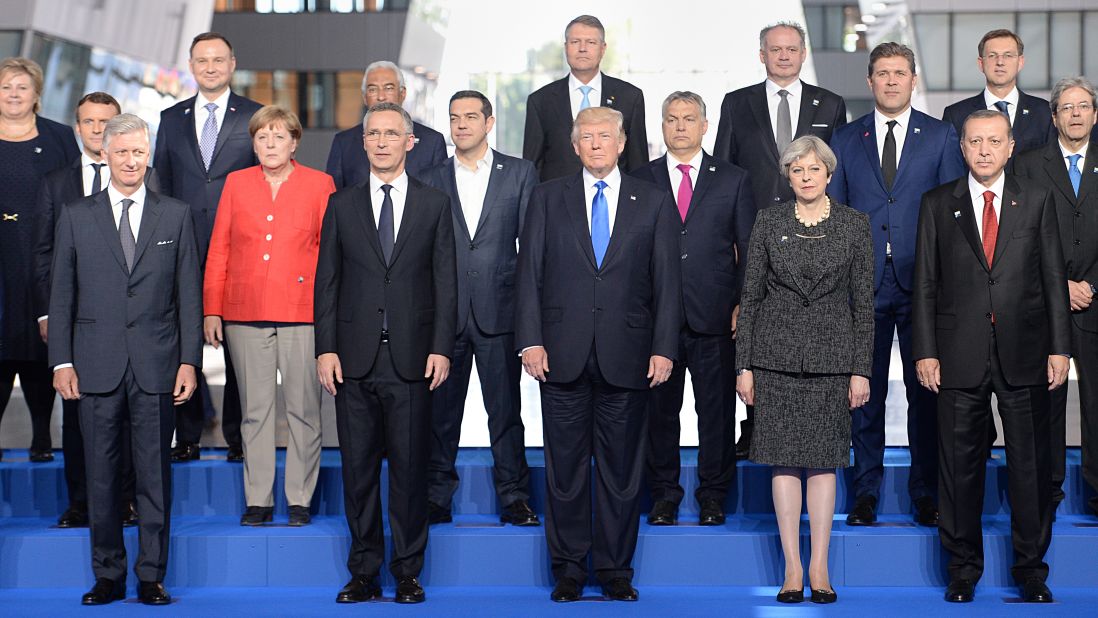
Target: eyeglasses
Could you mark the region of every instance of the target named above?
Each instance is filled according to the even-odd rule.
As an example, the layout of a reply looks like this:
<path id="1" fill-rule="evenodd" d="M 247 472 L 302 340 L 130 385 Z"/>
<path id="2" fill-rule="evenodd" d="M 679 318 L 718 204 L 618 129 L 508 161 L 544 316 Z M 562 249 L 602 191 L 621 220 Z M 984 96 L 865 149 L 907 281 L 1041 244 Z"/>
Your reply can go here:
<path id="1" fill-rule="evenodd" d="M 1004 61 L 1009 61 L 1017 59 L 1020 55 L 1012 52 L 1001 53 L 991 52 L 984 56 L 985 59 L 992 62 L 995 62 L 1001 59 Z"/>
<path id="2" fill-rule="evenodd" d="M 398 86 L 394 84 L 386 84 L 380 87 L 373 85 L 367 86 L 365 90 L 367 94 L 376 96 L 379 92 L 384 91 L 388 96 L 396 93 L 398 89 Z"/>
<path id="3" fill-rule="evenodd" d="M 391 142 L 401 139 L 408 134 L 407 133 L 388 130 L 381 132 L 376 130 L 372 130 L 365 133 L 365 140 L 372 142 L 380 141 Z"/>
<path id="4" fill-rule="evenodd" d="M 1057 109 L 1058 113 L 1071 114 L 1076 110 L 1081 114 L 1086 113 L 1094 109 L 1094 106 L 1089 103 L 1084 102 L 1077 104 L 1068 103 L 1059 105 Z"/>

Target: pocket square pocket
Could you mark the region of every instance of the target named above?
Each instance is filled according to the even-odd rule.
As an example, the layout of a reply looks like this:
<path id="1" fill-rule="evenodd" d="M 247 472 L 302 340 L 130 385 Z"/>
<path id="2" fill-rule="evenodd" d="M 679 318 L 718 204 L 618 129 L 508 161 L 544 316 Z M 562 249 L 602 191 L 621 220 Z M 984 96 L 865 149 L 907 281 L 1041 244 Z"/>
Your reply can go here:
<path id="1" fill-rule="evenodd" d="M 812 124 L 811 126 L 814 128 L 826 128 L 830 125 L 826 124 Z"/>
<path id="2" fill-rule="evenodd" d="M 169 245 L 174 243 L 174 240 L 164 240 L 160 241 L 157 241 L 157 246 Z"/>

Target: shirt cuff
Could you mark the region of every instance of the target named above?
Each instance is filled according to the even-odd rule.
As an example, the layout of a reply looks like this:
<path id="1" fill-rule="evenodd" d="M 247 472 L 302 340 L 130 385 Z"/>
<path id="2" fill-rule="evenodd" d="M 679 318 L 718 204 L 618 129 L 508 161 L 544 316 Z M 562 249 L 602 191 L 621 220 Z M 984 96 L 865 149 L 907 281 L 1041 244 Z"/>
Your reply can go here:
<path id="1" fill-rule="evenodd" d="M 544 346 L 537 345 L 535 346 L 529 346 L 524 348 L 520 351 L 518 355 L 521 357 L 526 351 L 537 348 L 544 348 Z"/>
<path id="2" fill-rule="evenodd" d="M 48 315 L 44 315 L 39 317 L 38 316 L 37 320 L 39 323 L 47 320 L 48 319 Z"/>
<path id="3" fill-rule="evenodd" d="M 61 363 L 54 367 L 52 371 L 56 372 L 61 369 L 74 367 L 73 363 Z"/>

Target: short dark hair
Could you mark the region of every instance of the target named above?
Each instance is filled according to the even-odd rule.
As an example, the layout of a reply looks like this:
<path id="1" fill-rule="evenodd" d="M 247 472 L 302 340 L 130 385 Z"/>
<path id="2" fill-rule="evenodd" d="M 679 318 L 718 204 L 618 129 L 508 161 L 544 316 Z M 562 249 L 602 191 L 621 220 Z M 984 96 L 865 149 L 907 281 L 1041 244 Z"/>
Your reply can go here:
<path id="1" fill-rule="evenodd" d="M 113 106 L 118 114 L 122 113 L 119 102 L 111 95 L 107 93 L 99 91 L 95 91 L 84 95 L 78 102 L 75 108 L 75 118 L 79 123 L 79 109 L 86 103 L 109 105 Z"/>
<path id="2" fill-rule="evenodd" d="M 463 90 L 455 93 L 450 99 L 451 105 L 455 100 L 472 98 L 480 101 L 483 115 L 485 119 L 492 117 L 493 113 L 492 105 L 490 101 L 485 95 L 478 91 L 474 90 Z"/>
<path id="3" fill-rule="evenodd" d="M 1013 140 L 1014 138 L 1010 121 L 1009 116 L 998 110 L 985 109 L 981 109 L 973 112 L 968 115 L 963 123 L 960 137 L 962 142 L 964 141 L 967 128 L 968 121 L 972 120 L 1002 118 L 1006 120 L 1008 131 L 1008 139 Z"/>
<path id="4" fill-rule="evenodd" d="M 230 50 L 230 55 L 233 55 L 233 46 L 226 36 L 217 32 L 210 31 L 199 34 L 193 38 L 189 50 L 189 55 L 193 55 L 193 50 L 198 43 L 210 40 L 222 40 Z"/>
<path id="5" fill-rule="evenodd" d="M 605 42 L 605 29 L 601 21 L 596 17 L 589 15 L 580 15 L 569 22 L 565 30 L 565 40 L 567 41 L 568 32 L 573 25 L 583 25 L 597 29 L 603 42 Z"/>
<path id="6" fill-rule="evenodd" d="M 892 57 L 904 57 L 908 62 L 912 75 L 916 74 L 915 56 L 913 51 L 908 46 L 895 42 L 885 42 L 878 45 L 871 51 L 867 74 L 871 77 L 874 71 L 875 62 L 880 59 Z"/>
<path id="7" fill-rule="evenodd" d="M 978 43 L 978 53 L 980 57 L 984 57 L 985 44 L 990 40 L 998 38 L 1012 38 L 1015 42 L 1017 46 L 1019 55 L 1024 55 L 1024 45 L 1020 37 L 1012 31 L 1007 29 L 998 29 L 987 32 Z"/>

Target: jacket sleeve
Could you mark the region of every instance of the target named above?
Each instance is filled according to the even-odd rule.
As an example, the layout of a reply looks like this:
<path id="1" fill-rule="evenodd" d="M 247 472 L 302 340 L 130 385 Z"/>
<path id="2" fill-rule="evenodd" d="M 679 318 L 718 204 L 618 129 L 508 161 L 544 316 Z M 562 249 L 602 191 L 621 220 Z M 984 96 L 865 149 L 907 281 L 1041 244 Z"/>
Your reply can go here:
<path id="1" fill-rule="evenodd" d="M 322 224 L 314 290 L 314 332 L 316 356 L 326 353 L 334 353 L 338 351 L 336 313 L 341 276 L 342 250 L 338 226 L 337 207 L 334 203 L 337 193 L 329 197 Z"/>
<path id="2" fill-rule="evenodd" d="M 766 279 L 769 257 L 765 247 L 766 219 L 761 215 L 756 221 L 752 233 L 753 240 L 750 244 L 746 268 L 746 278 L 741 294 L 740 304 L 741 310 L 737 327 L 735 368 L 738 369 L 752 369 L 753 339 L 758 310 L 766 296 Z"/>
<path id="3" fill-rule="evenodd" d="M 532 193 L 538 182 L 538 177 L 535 168 L 531 165 L 524 164 L 522 166 L 523 171 L 520 186 L 519 211 L 519 227 L 518 232 L 520 236 L 525 222 L 527 211 Z"/>
<path id="4" fill-rule="evenodd" d="M 1050 331 L 1050 353 L 1067 355 L 1071 354 L 1071 323 L 1069 298 L 1066 283 L 1066 273 L 1056 212 L 1051 191 L 1045 190 L 1040 223 L 1042 284 Z"/>
<path id="5" fill-rule="evenodd" d="M 161 114 L 159 128 L 157 134 L 153 160 L 154 170 L 158 180 L 159 192 L 163 195 L 175 197 L 173 183 L 173 170 L 167 134 L 170 129 L 170 123 L 165 121 L 167 110 Z"/>
<path id="6" fill-rule="evenodd" d="M 649 160 L 648 153 L 648 145 L 645 120 L 645 111 L 643 93 L 637 89 L 637 96 L 632 109 L 630 126 L 626 127 L 627 135 L 626 150 L 625 154 L 627 171 L 635 170 L 648 164 Z"/>
<path id="7" fill-rule="evenodd" d="M 332 177 L 335 187 L 339 189 L 346 187 L 343 175 L 342 154 L 342 148 L 341 141 L 338 134 L 333 140 L 330 149 L 325 168 L 326 173 Z"/>
<path id="8" fill-rule="evenodd" d="M 855 230 L 853 252 L 849 280 L 853 323 L 852 330 L 854 335 L 851 374 L 870 378 L 872 371 L 874 331 L 874 261 L 872 236 L 870 230 L 868 216 L 859 212 L 855 220 Z"/>
<path id="9" fill-rule="evenodd" d="M 845 103 L 845 99 L 841 96 L 836 95 L 838 99 L 838 103 L 835 116 L 833 120 L 832 128 L 832 132 L 847 123 L 847 111 Z"/>
<path id="10" fill-rule="evenodd" d="M 830 145 L 837 159 L 837 163 L 831 179 L 827 186 L 826 193 L 832 200 L 842 204 L 850 205 L 848 187 L 847 189 L 846 154 L 843 150 L 842 136 L 833 133 L 832 143 Z"/>
<path id="11" fill-rule="evenodd" d="M 662 196 L 657 217 L 651 263 L 653 288 L 654 320 L 652 354 L 676 360 L 679 355 L 679 337 L 683 322 L 681 286 L 681 270 L 679 252 L 679 232 L 683 227 L 676 208 L 669 192 L 661 192 Z"/>
<path id="12" fill-rule="evenodd" d="M 54 241 L 52 260 L 49 307 L 50 325 L 50 339 L 48 349 L 48 361 L 51 368 L 61 364 L 73 362 L 72 341 L 76 294 L 76 268 L 75 247 L 71 217 L 68 209 L 63 208 L 60 214 Z"/>
<path id="13" fill-rule="evenodd" d="M 180 247 L 177 253 L 176 274 L 176 304 L 178 312 L 180 339 L 180 363 L 191 365 L 200 369 L 202 365 L 202 353 L 204 340 L 203 325 L 202 278 L 196 238 L 189 207 L 184 206 L 181 218 Z"/>
<path id="14" fill-rule="evenodd" d="M 452 357 L 456 338 L 457 306 L 457 287 L 456 254 L 451 206 L 448 197 L 442 197 L 443 203 L 440 209 L 436 226 L 432 263 L 433 293 L 435 301 L 435 314 L 431 348 L 431 353 Z"/>
<path id="15" fill-rule="evenodd" d="M 736 277 L 735 304 L 739 304 L 741 292 L 746 276 L 746 269 L 750 243 L 750 236 L 757 214 L 757 205 L 749 176 L 745 174 L 741 176 L 740 185 L 735 204 L 736 213 L 734 219 L 734 238 L 736 254 Z"/>
<path id="16" fill-rule="evenodd" d="M 914 360 L 938 358 L 936 335 L 936 316 L 941 264 L 938 259 L 938 239 L 932 199 L 924 194 L 920 208 L 917 232 L 915 265 L 912 300 L 913 323 L 912 340 L 912 356 Z"/>
<path id="17" fill-rule="evenodd" d="M 33 286 L 34 314 L 36 318 L 48 315 L 49 307 L 50 281 L 51 261 L 53 248 L 55 227 L 54 213 L 55 203 L 51 182 L 47 181 L 41 184 L 37 200 L 39 217 L 34 229 L 33 250 Z"/>
<path id="18" fill-rule="evenodd" d="M 542 333 L 541 310 L 541 295 L 544 261 L 546 222 L 546 192 L 544 183 L 533 190 L 528 207 L 520 241 L 516 279 L 516 311 L 515 340 L 516 352 L 528 347 L 544 345 Z"/>
<path id="19" fill-rule="evenodd" d="M 227 278 L 228 263 L 232 252 L 231 241 L 235 200 L 239 177 L 233 175 L 226 182 L 218 207 L 207 253 L 205 272 L 203 282 L 204 316 L 223 316 L 225 287 Z"/>
<path id="20" fill-rule="evenodd" d="M 943 153 L 940 162 L 938 176 L 938 183 L 942 184 L 956 180 L 966 173 L 966 165 L 963 158 L 960 146 L 960 139 L 957 132 L 952 125 L 947 125 L 947 131 L 946 142 L 943 146 Z"/>

